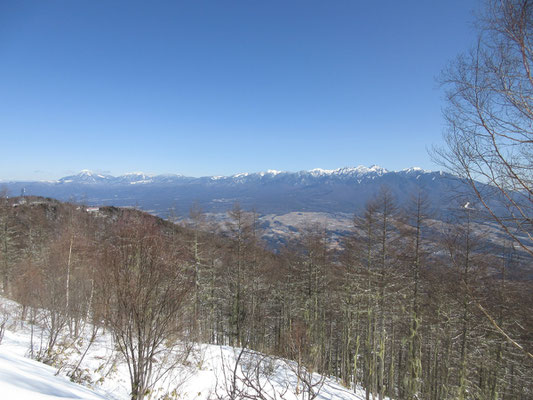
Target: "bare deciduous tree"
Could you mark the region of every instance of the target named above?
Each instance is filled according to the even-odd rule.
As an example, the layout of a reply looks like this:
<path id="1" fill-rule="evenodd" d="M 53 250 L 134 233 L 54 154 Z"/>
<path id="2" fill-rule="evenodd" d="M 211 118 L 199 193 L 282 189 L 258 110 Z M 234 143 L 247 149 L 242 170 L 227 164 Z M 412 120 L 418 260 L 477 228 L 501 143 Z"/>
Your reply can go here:
<path id="1" fill-rule="evenodd" d="M 168 358 L 172 351 L 181 331 L 186 298 L 192 281 L 186 273 L 185 263 L 175 251 L 170 239 L 165 237 L 152 218 L 141 215 L 136 221 L 126 220 L 117 222 L 118 230 L 110 240 L 109 247 L 106 255 L 107 261 L 101 276 L 107 281 L 111 303 L 109 322 L 114 339 L 128 366 L 132 390 L 131 395 L 133 400 L 142 400 L 150 391 L 152 385 L 166 373 L 170 367 L 164 370 L 157 369 L 155 364 L 173 365 Z M 167 363 L 163 363 L 161 359 L 166 359 Z"/>
<path id="2" fill-rule="evenodd" d="M 533 76 L 531 70 L 533 62 L 533 2 L 529 0 L 489 0 L 486 12 L 478 19 L 479 37 L 476 46 L 466 54 L 459 56 L 443 73 L 442 82 L 447 89 L 447 106 L 444 113 L 448 128 L 445 134 L 447 148 L 435 150 L 434 156 L 444 166 L 468 181 L 474 194 L 492 219 L 526 252 L 533 256 L 531 244 L 533 237 Z M 529 358 L 533 356 L 499 327 L 492 316 L 478 303 L 478 307 L 514 346 L 523 350 Z"/>
<path id="3" fill-rule="evenodd" d="M 533 76 L 531 70 L 533 62 L 533 2 L 529 0 L 490 0 L 486 12 L 479 19 L 479 36 L 476 46 L 466 54 L 460 55 L 443 73 L 442 82 L 446 89 L 447 106 L 444 113 L 448 128 L 445 134 L 446 148 L 436 149 L 434 155 L 436 160 L 450 170 L 468 181 L 475 195 L 491 217 L 527 252 L 533 256 L 533 248 L 528 245 L 533 238 Z"/>

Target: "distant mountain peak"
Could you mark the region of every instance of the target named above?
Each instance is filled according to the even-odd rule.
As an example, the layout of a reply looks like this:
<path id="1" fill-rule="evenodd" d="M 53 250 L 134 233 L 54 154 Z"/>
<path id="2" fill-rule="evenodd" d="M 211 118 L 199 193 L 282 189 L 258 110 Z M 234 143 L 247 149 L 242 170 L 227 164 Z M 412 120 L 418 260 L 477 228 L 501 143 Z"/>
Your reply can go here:
<path id="1" fill-rule="evenodd" d="M 307 171 L 309 173 L 313 176 L 347 175 L 357 175 L 374 174 L 381 175 L 390 171 L 377 165 L 373 165 L 369 168 L 360 164 L 359 166 L 355 167 L 346 167 L 334 169 L 325 169 L 317 168 Z"/>
<path id="2" fill-rule="evenodd" d="M 97 173 L 87 169 L 82 169 L 78 174 L 65 177 L 59 179 L 59 183 L 69 183 L 73 182 L 82 183 L 95 183 L 107 181 L 113 177 L 109 175 L 105 175 Z"/>
<path id="3" fill-rule="evenodd" d="M 403 169 L 400 171 L 398 172 L 412 173 L 410 172 L 426 173 L 430 173 L 434 171 L 429 170 L 425 170 L 419 167 L 411 167 L 409 168 Z"/>
<path id="4" fill-rule="evenodd" d="M 109 177 L 110 175 L 101 174 L 88 169 L 83 169 L 76 175 L 79 176 L 94 176 L 103 178 L 105 177 Z"/>

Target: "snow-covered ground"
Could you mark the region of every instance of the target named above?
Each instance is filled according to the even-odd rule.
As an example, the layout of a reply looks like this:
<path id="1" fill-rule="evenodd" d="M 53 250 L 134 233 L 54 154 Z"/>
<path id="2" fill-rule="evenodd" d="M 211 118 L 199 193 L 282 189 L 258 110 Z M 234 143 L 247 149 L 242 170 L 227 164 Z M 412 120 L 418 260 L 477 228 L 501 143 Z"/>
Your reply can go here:
<path id="1" fill-rule="evenodd" d="M 57 369 L 22 356 L 16 350 L 12 352 L 12 346 L 6 345 L 0 347 L 0 391 L 2 399 L 17 399 L 21 400 L 32 399 L 104 399 L 109 398 L 103 393 L 98 394 L 94 391 L 74 383 L 64 376 L 55 376 Z"/>
<path id="2" fill-rule="evenodd" d="M 127 365 L 117 352 L 109 334 L 100 331 L 95 341 L 89 346 L 90 327 L 86 327 L 87 333 L 74 342 L 65 338 L 60 341 L 58 361 L 53 367 L 29 358 L 33 330 L 33 346 L 34 354 L 38 351 L 41 341 L 46 339 L 41 328 L 20 320 L 20 305 L 0 297 L 0 304 L 9 317 L 4 336 L 0 346 L 0 397 L 8 399 L 130 399 L 130 385 Z M 362 390 L 349 390 L 330 378 L 324 378 L 317 374 L 297 373 L 299 367 L 293 362 L 272 358 L 261 354 L 225 346 L 207 345 L 196 345 L 191 348 L 182 348 L 178 353 L 188 350 L 186 360 L 177 364 L 154 385 L 151 395 L 152 399 L 196 399 L 201 400 L 228 399 L 232 391 L 237 399 L 240 393 L 245 392 L 249 395 L 258 395 L 259 391 L 268 399 L 307 400 L 304 381 L 308 381 L 313 391 L 318 392 L 317 400 L 359 400 L 364 398 Z M 84 386 L 71 382 L 68 377 L 75 368 L 89 345 L 88 351 L 77 369 L 77 378 Z"/>

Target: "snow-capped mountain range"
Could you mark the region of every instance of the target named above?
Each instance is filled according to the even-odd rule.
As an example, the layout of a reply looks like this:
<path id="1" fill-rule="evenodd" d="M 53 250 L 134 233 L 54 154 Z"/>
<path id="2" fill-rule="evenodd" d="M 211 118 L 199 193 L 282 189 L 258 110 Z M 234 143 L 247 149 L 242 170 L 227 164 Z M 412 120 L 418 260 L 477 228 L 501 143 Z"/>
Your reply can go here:
<path id="1" fill-rule="evenodd" d="M 398 171 L 389 171 L 379 166 L 375 165 L 367 167 L 361 165 L 356 167 L 347 167 L 329 170 L 318 168 L 306 171 L 292 172 L 272 170 L 268 170 L 263 172 L 249 173 L 240 173 L 228 176 L 210 176 L 198 178 L 175 174 L 152 175 L 141 172 L 134 172 L 121 175 L 116 177 L 112 175 L 93 172 L 89 170 L 82 170 L 78 174 L 64 177 L 54 182 L 64 184 L 131 184 L 166 184 L 174 182 L 178 183 L 189 182 L 208 182 L 213 181 L 231 183 L 245 183 L 260 180 L 290 180 L 296 183 L 299 180 L 304 183 L 311 179 L 318 178 L 323 178 L 348 181 L 353 179 L 357 180 L 366 179 L 370 179 L 392 173 L 404 175 L 413 174 L 427 174 L 432 172 L 416 167 L 405 169 Z"/>
<path id="2" fill-rule="evenodd" d="M 73 200 L 92 205 L 136 206 L 161 216 L 166 216 L 171 208 L 178 215 L 187 216 L 192 205 L 197 202 L 207 213 L 224 213 L 237 202 L 245 209 L 254 209 L 262 215 L 272 214 L 280 215 L 292 212 L 353 213 L 361 211 L 367 201 L 384 186 L 388 186 L 401 205 L 419 190 L 425 191 L 435 207 L 444 208 L 450 206 L 450 196 L 465 193 L 468 187 L 458 178 L 447 173 L 411 168 L 398 171 L 390 171 L 375 165 L 370 167 L 360 166 L 329 170 L 323 169 L 295 172 L 284 172 L 272 170 L 254 173 L 241 173 L 230 176 L 189 177 L 181 175 L 150 175 L 140 172 L 116 176 L 97 173 L 85 170 L 75 175 L 67 176 L 55 181 L 39 182 L 7 182 L 0 185 L 6 186 L 11 195 L 37 195 L 66 200 Z"/>
<path id="3" fill-rule="evenodd" d="M 461 210 L 468 201 L 468 209 L 483 209 L 476 202 L 468 184 L 461 179 L 448 173 L 412 168 L 392 172 L 376 165 L 370 167 L 360 166 L 328 170 L 323 169 L 295 172 L 283 172 L 274 170 L 252 173 L 241 173 L 230 176 L 189 177 L 181 175 L 151 175 L 139 172 L 116 176 L 84 170 L 75 175 L 67 176 L 55 181 L 39 182 L 10 182 L 0 183 L 0 189 L 5 186 L 11 196 L 34 195 L 53 198 L 64 201 L 74 201 L 91 206 L 109 206 L 136 207 L 162 217 L 187 218 L 193 205 L 199 205 L 202 210 L 219 220 L 227 219 L 227 213 L 237 202 L 244 210 L 255 210 L 259 215 L 259 221 L 267 239 L 274 245 L 311 223 L 327 224 L 330 230 L 341 236 L 351 228 L 354 214 L 360 214 L 369 200 L 386 186 L 396 199 L 399 206 L 405 205 L 421 191 L 425 193 L 431 207 L 435 212 L 435 218 L 447 219 L 450 214 L 449 210 Z"/>

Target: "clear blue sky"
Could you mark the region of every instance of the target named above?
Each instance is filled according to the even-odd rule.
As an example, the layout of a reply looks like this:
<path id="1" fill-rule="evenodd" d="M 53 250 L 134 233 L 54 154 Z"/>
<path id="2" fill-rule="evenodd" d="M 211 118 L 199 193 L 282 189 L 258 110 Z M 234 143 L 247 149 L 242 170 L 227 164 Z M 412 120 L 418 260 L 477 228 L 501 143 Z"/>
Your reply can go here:
<path id="1" fill-rule="evenodd" d="M 54 179 L 86 168 L 116 175 L 127 172 L 176 173 L 193 176 L 222 175 L 271 169 L 292 170 L 378 164 L 391 170 L 414 166 L 435 169 L 425 149 L 441 142 L 443 94 L 435 79 L 450 59 L 474 43 L 473 14 L 481 0 L 419 1 L 302 0 L 74 1 L 7 1 L 0 1 L 0 179 Z"/>

